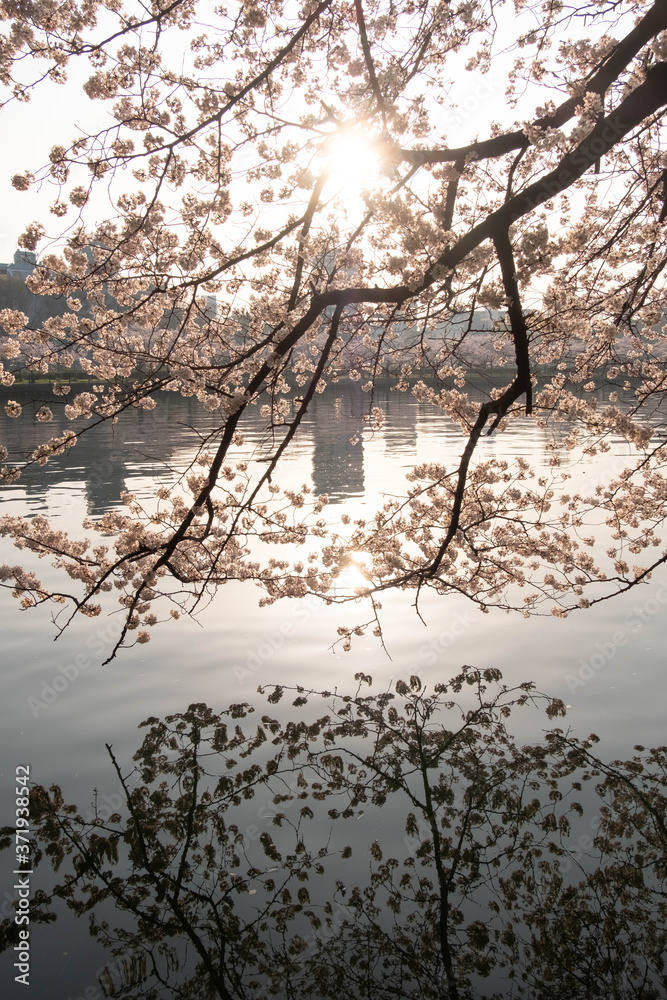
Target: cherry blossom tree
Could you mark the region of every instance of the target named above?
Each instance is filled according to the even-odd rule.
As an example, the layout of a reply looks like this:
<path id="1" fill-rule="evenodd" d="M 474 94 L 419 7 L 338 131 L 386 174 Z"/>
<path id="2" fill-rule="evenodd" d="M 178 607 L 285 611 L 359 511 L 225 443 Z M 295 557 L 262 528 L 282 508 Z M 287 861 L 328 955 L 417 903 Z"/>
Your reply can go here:
<path id="1" fill-rule="evenodd" d="M 55 381 L 38 408 L 45 439 L 27 454 L 2 452 L 4 480 L 13 481 L 27 465 L 54 460 L 92 428 L 131 407 L 154 408 L 167 390 L 195 397 L 219 419 L 175 488 L 158 488 L 150 510 L 128 494 L 124 511 L 85 525 L 87 537 L 69 538 L 44 518 L 3 517 L 0 530 L 21 548 L 56 561 L 64 577 L 60 589 L 43 585 L 31 566 L 4 566 L 0 577 L 26 607 L 46 601 L 63 603 L 61 628 L 71 613 L 100 614 L 103 593 L 117 587 L 127 620 L 118 645 L 147 641 L 166 600 L 174 615 L 191 610 L 226 580 L 256 580 L 269 601 L 314 593 L 326 600 L 345 598 L 331 587 L 354 551 L 366 553 L 365 592 L 373 603 L 387 588 L 464 592 L 484 610 L 491 605 L 561 615 L 636 586 L 667 558 L 661 536 L 665 512 L 664 441 L 643 419 L 664 396 L 664 284 L 667 165 L 662 128 L 667 92 L 667 3 L 628 0 L 409 2 L 243 3 L 216 8 L 196 0 L 48 2 L 0 5 L 5 24 L 0 56 L 6 101 L 48 100 L 54 86 L 76 88 L 67 75 L 85 77 L 84 94 L 108 112 L 108 126 L 90 134 L 80 129 L 50 150 L 45 168 L 13 177 L 17 192 L 53 188 L 52 216 L 29 224 L 19 245 L 40 255 L 28 289 L 67 301 L 68 311 L 33 324 L 20 309 L 1 310 L 4 386 L 30 372 Z M 406 495 L 352 526 L 326 520 L 326 497 L 279 487 L 281 464 L 317 391 L 340 377 L 359 379 L 368 397 L 367 432 L 382 426 L 373 386 L 388 371 L 398 392 L 411 392 L 461 426 L 460 459 L 451 468 L 433 461 L 414 470 Z M 636 451 L 626 470 L 588 496 L 569 492 L 562 456 L 554 453 L 548 475 L 537 475 L 528 463 L 479 459 L 480 439 L 526 417 L 543 427 L 568 425 L 564 446 L 593 456 L 620 434 Z M 504 377 L 489 383 L 484 401 L 472 401 L 465 381 L 480 361 L 472 346 L 477 330 L 491 331 Z M 266 421 L 265 447 L 249 463 L 234 458 L 254 406 Z M 605 557 L 591 554 L 590 518 L 610 525 L 614 540 Z M 480 136 L 477 110 L 487 98 L 502 115 Z M 68 374 L 84 372 L 92 385 L 68 397 Z M 589 394 L 603 384 L 613 390 L 605 407 Z M 21 420 L 21 406 L 9 391 L 5 411 Z M 315 539 L 306 559 L 293 548 Z M 63 425 L 55 435 L 47 425 L 62 415 Z"/>

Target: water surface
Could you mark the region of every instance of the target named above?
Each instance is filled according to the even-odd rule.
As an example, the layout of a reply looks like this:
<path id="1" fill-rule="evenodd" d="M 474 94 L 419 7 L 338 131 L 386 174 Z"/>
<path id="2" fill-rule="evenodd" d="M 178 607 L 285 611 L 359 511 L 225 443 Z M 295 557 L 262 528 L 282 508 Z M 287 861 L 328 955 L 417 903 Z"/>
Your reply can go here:
<path id="1" fill-rule="evenodd" d="M 463 663 L 500 668 L 509 684 L 533 679 L 540 689 L 570 704 L 569 723 L 579 735 L 597 731 L 606 758 L 627 756 L 636 742 L 651 746 L 663 743 L 666 706 L 663 597 L 667 592 L 667 572 L 656 572 L 648 586 L 561 621 L 548 615 L 528 620 L 496 611 L 483 615 L 458 594 L 441 598 L 429 593 L 420 598 L 421 621 L 412 605 L 414 594 L 397 592 L 383 596 L 384 651 L 372 636 L 357 640 L 349 654 L 333 648 L 338 624 L 350 624 L 352 608 L 328 607 L 318 600 L 280 602 L 259 610 L 260 591 L 252 585 L 228 584 L 199 616 L 155 628 L 151 643 L 120 654 L 111 664 L 101 666 L 117 633 L 114 619 L 76 619 L 58 641 L 48 606 L 23 613 L 5 590 L 0 595 L 2 649 L 1 698 L 3 823 L 11 814 L 15 765 L 29 762 L 35 782 L 61 784 L 67 798 L 85 808 L 96 792 L 112 801 L 118 790 L 104 744 L 109 742 L 127 763 L 141 740 L 136 727 L 145 718 L 183 710 L 192 702 L 205 702 L 219 710 L 233 701 L 257 702 L 258 683 L 304 684 L 309 687 L 346 689 L 359 669 L 372 675 L 378 690 L 415 672 L 429 685 L 453 676 Z M 277 480 L 286 488 L 307 483 L 331 499 L 324 515 L 334 525 L 344 510 L 354 517 L 369 515 L 380 497 L 404 492 L 406 471 L 422 460 L 454 465 L 462 446 L 461 432 L 432 408 L 381 384 L 373 402 L 387 410 L 385 429 L 370 436 L 362 420 L 369 401 L 357 384 L 344 380 L 318 396 Z M 97 517 L 119 506 L 119 493 L 126 489 L 149 502 L 157 482 L 173 483 L 195 449 L 198 436 L 214 429 L 217 417 L 202 410 L 195 400 L 165 394 L 155 411 L 126 411 L 115 426 L 103 425 L 56 462 L 29 471 L 19 482 L 2 490 L 3 513 L 48 514 L 61 528 L 75 532 L 84 516 Z M 36 954 L 31 998 L 82 996 L 103 960 L 85 939 L 83 926 L 66 922 L 34 931 Z M 481 443 L 480 456 L 547 462 L 549 437 L 529 419 Z M 573 468 L 573 491 L 607 476 L 633 449 L 616 439 L 611 452 Z M 44 439 L 44 426 L 29 418 L 14 422 L 1 414 L 0 441 L 33 445 Z M 520 739 L 537 739 L 548 725 L 545 715 L 527 710 L 514 724 Z M 239 458 L 250 457 L 264 437 L 263 421 L 256 411 L 249 418 Z M 0 553 L 3 562 L 19 563 L 22 556 L 4 541 Z M 10 394 L 28 405 L 33 389 L 13 389 Z M 4 900 L 11 899 L 11 873 L 3 873 Z M 358 826 L 362 844 L 378 834 Z M 39 570 L 45 579 L 56 580 L 44 561 Z M 582 668 L 591 679 L 573 685 Z M 658 429 L 664 423 L 659 411 L 651 419 Z M 53 993 L 54 976 L 64 987 Z"/>

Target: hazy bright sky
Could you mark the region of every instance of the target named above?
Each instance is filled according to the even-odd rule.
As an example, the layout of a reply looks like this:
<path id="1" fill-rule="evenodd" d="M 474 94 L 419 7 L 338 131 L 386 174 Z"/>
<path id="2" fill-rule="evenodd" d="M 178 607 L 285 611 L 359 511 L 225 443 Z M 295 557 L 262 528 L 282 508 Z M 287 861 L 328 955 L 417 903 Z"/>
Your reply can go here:
<path id="1" fill-rule="evenodd" d="M 49 152 L 56 143 L 67 146 L 79 129 L 95 130 L 110 122 L 109 111 L 102 103 L 89 100 L 82 89 L 82 84 L 91 74 L 87 63 L 84 72 L 69 72 L 69 81 L 63 85 L 46 83 L 37 90 L 31 101 L 24 103 L 13 101 L 0 110 L 0 121 L 2 125 L 3 149 L 0 159 L 0 190 L 2 194 L 3 210 L 0 222 L 0 262 L 12 260 L 18 237 L 29 222 L 39 219 L 54 236 L 64 223 L 49 213 L 49 206 L 55 201 L 56 187 L 47 184 L 40 192 L 35 189 L 25 192 L 16 191 L 11 184 L 11 177 L 27 170 L 35 171 L 48 162 Z"/>
<path id="2" fill-rule="evenodd" d="M 114 102 L 91 101 L 82 90 L 82 86 L 92 73 L 91 65 L 86 61 L 68 66 L 68 82 L 61 86 L 49 83 L 38 87 L 32 100 L 27 103 L 10 102 L 0 113 L 3 129 L 4 147 L 0 163 L 0 188 L 3 198 L 3 211 L 0 226 L 0 261 L 11 261 L 20 234 L 29 222 L 38 220 L 46 227 L 48 237 L 60 236 L 68 220 L 56 218 L 49 213 L 49 206 L 56 200 L 57 188 L 47 182 L 40 191 L 17 192 L 11 185 L 12 175 L 30 170 L 34 172 L 47 163 L 50 148 L 57 143 L 67 147 L 75 135 L 94 133 L 113 122 L 111 111 Z M 522 117 L 532 118 L 535 108 L 534 90 L 521 109 L 508 109 L 505 97 L 506 75 L 516 53 L 506 53 L 494 61 L 492 71 L 485 75 L 459 72 L 452 66 L 451 71 L 459 90 L 457 96 L 459 112 L 436 124 L 440 131 L 447 134 L 448 144 L 454 146 L 489 136 L 490 123 L 495 120 L 509 128 Z M 90 220 L 89 212 L 103 218 L 109 211 L 108 200 L 102 194 L 101 185 L 96 185 L 98 191 L 87 208 L 86 217 Z M 505 24 L 501 23 L 494 48 L 501 49 L 502 39 L 510 41 L 516 28 L 511 17 Z M 566 34 L 587 33 L 580 25 L 573 28 Z M 131 176 L 128 172 L 126 186 L 131 187 Z M 544 99 L 554 94 L 545 90 Z M 623 29 L 618 25 L 619 38 Z"/>
<path id="3" fill-rule="evenodd" d="M 11 185 L 11 179 L 16 173 L 35 172 L 47 162 L 50 149 L 57 144 L 68 146 L 75 135 L 94 132 L 115 122 L 110 113 L 114 102 L 90 101 L 81 87 L 93 72 L 88 61 L 68 66 L 68 80 L 64 85 L 42 84 L 28 103 L 11 102 L 0 111 L 5 146 L 0 162 L 0 190 L 3 195 L 3 211 L 0 223 L 0 262 L 12 260 L 18 237 L 28 223 L 39 220 L 46 227 L 47 235 L 55 237 L 61 234 L 67 219 L 58 219 L 49 213 L 49 206 L 55 201 L 57 189 L 53 184 L 45 184 L 41 191 L 18 192 Z M 491 120 L 507 120 L 504 73 L 510 61 L 506 56 L 503 65 L 485 76 L 462 73 L 457 77 L 462 84 L 459 115 L 442 122 L 442 130 L 446 131 L 451 145 L 463 144 L 476 136 L 486 138 Z M 109 207 L 100 205 L 96 214 L 106 214 Z"/>

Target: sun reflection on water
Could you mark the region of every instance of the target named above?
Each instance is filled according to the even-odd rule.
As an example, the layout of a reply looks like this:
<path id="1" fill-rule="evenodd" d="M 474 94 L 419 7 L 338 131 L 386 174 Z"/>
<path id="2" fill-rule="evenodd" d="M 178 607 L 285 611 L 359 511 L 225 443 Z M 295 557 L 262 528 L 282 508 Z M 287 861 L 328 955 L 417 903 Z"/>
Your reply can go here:
<path id="1" fill-rule="evenodd" d="M 336 579 L 336 591 L 340 593 L 347 593 L 351 592 L 361 594 L 367 592 L 372 584 L 371 572 L 372 568 L 372 560 L 369 554 L 361 550 L 352 550 L 347 553 L 346 558 Z"/>

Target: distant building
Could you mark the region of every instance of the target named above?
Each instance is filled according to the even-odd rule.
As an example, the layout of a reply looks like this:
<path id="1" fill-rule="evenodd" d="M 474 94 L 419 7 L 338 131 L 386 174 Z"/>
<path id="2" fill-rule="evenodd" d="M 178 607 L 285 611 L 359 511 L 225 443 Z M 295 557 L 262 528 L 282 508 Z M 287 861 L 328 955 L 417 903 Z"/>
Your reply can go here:
<path id="1" fill-rule="evenodd" d="M 18 249 L 14 253 L 13 263 L 0 263 L 0 276 L 13 277 L 18 277 L 24 280 L 32 273 L 37 265 L 37 258 L 34 252 Z"/>

